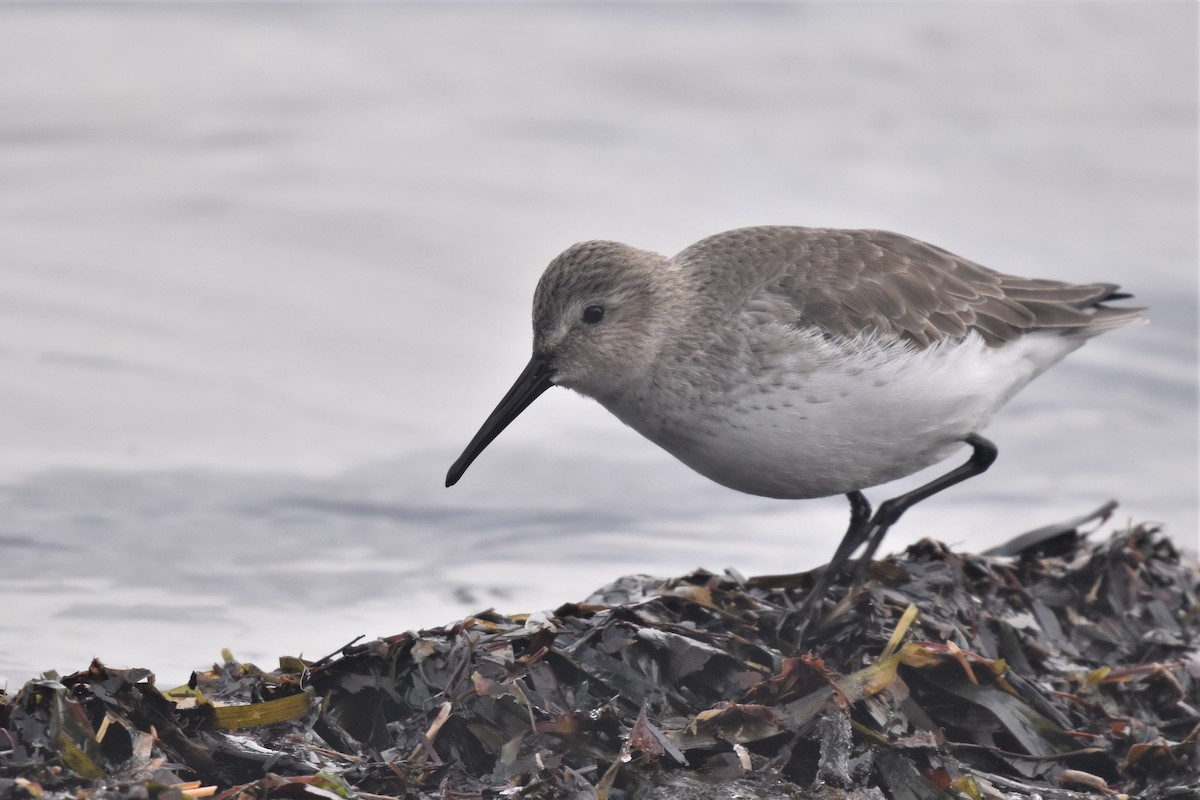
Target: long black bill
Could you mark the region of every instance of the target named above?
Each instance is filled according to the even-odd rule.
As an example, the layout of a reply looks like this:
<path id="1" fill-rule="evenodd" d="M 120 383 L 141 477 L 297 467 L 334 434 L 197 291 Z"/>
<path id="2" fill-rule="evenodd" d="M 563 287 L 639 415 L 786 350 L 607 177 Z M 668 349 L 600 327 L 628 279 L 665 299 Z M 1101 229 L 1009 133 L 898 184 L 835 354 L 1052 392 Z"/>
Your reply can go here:
<path id="1" fill-rule="evenodd" d="M 447 474 L 446 487 L 454 486 L 478 455 L 527 407 L 545 391 L 553 385 L 551 378 L 552 373 L 546 358 L 535 353 L 513 385 L 484 423 Z"/>

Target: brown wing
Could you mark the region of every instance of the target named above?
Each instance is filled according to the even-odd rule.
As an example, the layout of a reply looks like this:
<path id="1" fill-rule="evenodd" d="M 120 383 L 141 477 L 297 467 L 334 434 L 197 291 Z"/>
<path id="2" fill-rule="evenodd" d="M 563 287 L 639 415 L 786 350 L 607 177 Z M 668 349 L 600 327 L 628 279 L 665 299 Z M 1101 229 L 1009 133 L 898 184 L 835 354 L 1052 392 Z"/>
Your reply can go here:
<path id="1" fill-rule="evenodd" d="M 1055 329 L 1066 335 L 1090 336 L 1140 319 L 1142 309 L 1116 309 L 1098 305 L 1116 294 L 1117 286 L 1104 283 L 1078 285 L 1049 280 L 1023 278 L 998 273 L 919 240 L 886 231 L 764 227 L 732 231 L 698 242 L 675 258 L 713 275 L 714 290 L 741 294 L 748 306 L 758 301 L 778 308 L 781 302 L 795 311 L 794 324 L 817 327 L 834 336 L 853 336 L 867 330 L 896 335 L 922 348 L 940 340 L 961 338 L 974 329 L 993 347 L 1036 329 Z M 703 269 L 726 261 L 724 269 Z M 734 261 L 738 268 L 730 271 L 727 262 Z"/>

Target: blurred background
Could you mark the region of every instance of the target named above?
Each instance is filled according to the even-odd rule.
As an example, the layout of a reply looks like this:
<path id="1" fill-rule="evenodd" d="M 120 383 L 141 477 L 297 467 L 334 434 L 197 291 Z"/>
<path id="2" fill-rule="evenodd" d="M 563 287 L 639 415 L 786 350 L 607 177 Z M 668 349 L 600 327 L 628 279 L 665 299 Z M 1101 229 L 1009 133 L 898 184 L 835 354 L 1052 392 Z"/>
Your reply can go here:
<path id="1" fill-rule="evenodd" d="M 489 448 L 456 488 L 443 489 L 444 473 L 529 357 L 531 293 L 546 262 L 574 241 L 606 237 L 669 254 L 722 229 L 762 224 L 887 228 L 914 235 L 1001 271 L 1080 282 L 1116 281 L 1151 308 L 1151 325 L 1098 338 L 1026 389 L 988 428 L 1001 453 L 993 470 L 916 508 L 890 533 L 885 552 L 929 535 L 974 550 L 1119 499 L 1115 524 L 1158 522 L 1193 550 L 1197 534 L 1197 6 L 1183 3 L 623 5 L 6 5 L 0 8 L 0 684 L 12 689 L 41 670 L 78 671 L 95 655 L 114 665 L 146 666 L 171 685 L 219 657 L 222 646 L 269 669 L 279 654 L 319 657 L 352 639 L 441 624 L 491 605 L 507 613 L 557 607 L 624 573 L 675 574 L 699 566 L 753 573 L 808 569 L 827 560 L 848 519 L 845 498 L 788 503 L 743 496 L 699 478 L 588 401 L 559 388 L 546 394 Z M 928 476 L 867 492 L 877 503 Z"/>

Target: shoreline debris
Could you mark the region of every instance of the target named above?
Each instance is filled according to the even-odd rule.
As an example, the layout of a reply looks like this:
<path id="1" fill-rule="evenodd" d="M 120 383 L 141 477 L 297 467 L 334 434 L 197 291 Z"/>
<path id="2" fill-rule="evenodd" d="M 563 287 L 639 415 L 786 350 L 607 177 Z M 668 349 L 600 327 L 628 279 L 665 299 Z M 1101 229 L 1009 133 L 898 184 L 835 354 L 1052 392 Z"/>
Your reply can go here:
<path id="1" fill-rule="evenodd" d="M 1005 557 L 957 553 L 930 539 L 873 564 L 862 588 L 830 592 L 803 642 L 790 641 L 788 624 L 817 577 L 815 573 L 749 579 L 700 571 L 669 580 L 629 575 L 553 612 L 509 616 L 488 610 L 446 626 L 350 645 L 315 663 L 285 657 L 273 672 L 228 659 L 179 688 L 161 692 L 148 669 L 112 670 L 98 661 L 74 675 L 32 680 L 13 695 L 0 692 L 0 797 L 146 798 L 391 797 L 409 800 L 507 798 L 895 798 L 1179 798 L 1200 796 L 1200 573 L 1153 527 L 1141 525 L 1094 544 L 1074 530 L 1052 530 Z"/>

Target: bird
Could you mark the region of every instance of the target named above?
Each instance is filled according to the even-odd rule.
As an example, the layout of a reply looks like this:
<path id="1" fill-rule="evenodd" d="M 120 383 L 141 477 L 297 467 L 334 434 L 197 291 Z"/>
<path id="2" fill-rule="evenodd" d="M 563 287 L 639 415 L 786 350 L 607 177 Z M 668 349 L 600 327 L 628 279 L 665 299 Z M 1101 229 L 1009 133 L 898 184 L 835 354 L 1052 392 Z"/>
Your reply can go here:
<path id="1" fill-rule="evenodd" d="M 449 470 L 445 486 L 453 486 L 485 448 L 542 393 L 557 385 L 596 400 L 617 418 L 703 476 L 733 490 L 764 497 L 799 500 L 844 494 L 850 502 L 850 523 L 809 599 L 818 598 L 865 543 L 855 574 L 859 579 L 889 529 L 912 505 L 987 470 L 997 457 L 998 447 L 979 433 L 994 414 L 1029 382 L 1094 336 L 1143 321 L 1145 309 L 1107 305 L 1131 297 L 1112 283 L 1079 284 L 1003 274 L 913 237 L 882 230 L 763 226 L 729 230 L 701 240 L 670 257 L 615 241 L 587 241 L 570 246 L 549 263 L 533 292 L 533 356 Z M 968 460 L 916 489 L 885 501 L 874 511 L 863 490 L 901 478 L 946 460 L 965 445 L 972 448 Z"/>

